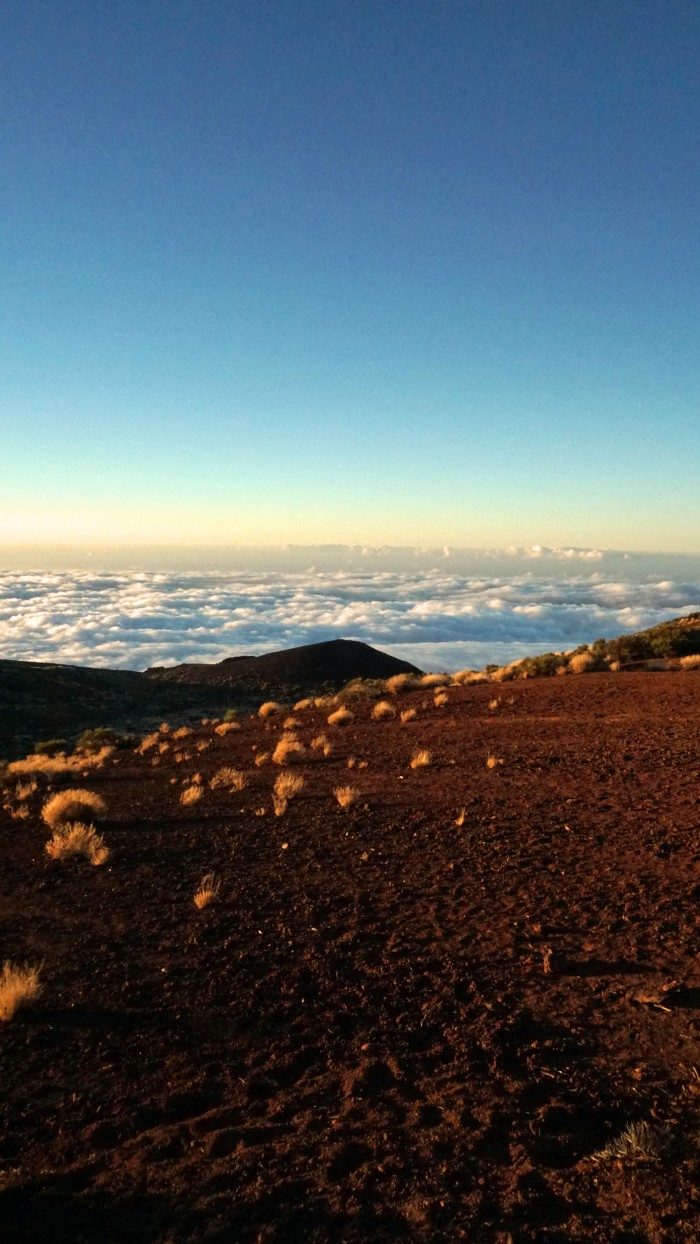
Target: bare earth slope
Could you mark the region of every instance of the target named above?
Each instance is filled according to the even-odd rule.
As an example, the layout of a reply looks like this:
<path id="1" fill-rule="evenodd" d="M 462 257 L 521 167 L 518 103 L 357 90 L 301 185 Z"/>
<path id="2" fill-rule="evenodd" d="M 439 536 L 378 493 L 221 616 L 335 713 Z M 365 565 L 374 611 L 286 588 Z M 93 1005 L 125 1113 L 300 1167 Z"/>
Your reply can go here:
<path id="1" fill-rule="evenodd" d="M 0 811 L 2 958 L 42 965 L 42 998 L 0 1026 L 0 1240 L 8 1241 L 348 1241 L 672 1244 L 700 1239 L 700 959 L 700 672 L 590 675 L 451 689 L 440 709 L 426 690 L 396 696 L 397 708 L 418 710 L 413 722 L 373 721 L 368 701 L 343 730 L 325 724 L 329 709 L 300 712 L 299 736 L 306 744 L 323 729 L 335 745 L 329 757 L 315 751 L 294 769 L 306 784 L 281 818 L 272 813 L 271 789 L 280 767 L 252 762 L 282 734 L 280 719 L 249 718 L 223 738 L 208 724 L 179 740 L 166 735 L 142 754 L 117 753 L 82 782 L 109 803 L 103 831 L 112 855 L 101 867 L 49 859 L 39 812 L 45 790 L 29 796 L 24 821 Z M 662 1143 L 660 1158 L 616 1160 L 594 1156 L 628 1124 L 642 1120 Z M 245 770 L 249 783 L 237 794 L 207 786 L 222 764 Z M 192 897 L 203 874 L 213 870 L 222 884 L 218 903 L 199 911 Z M 348 813 L 339 808 L 332 789 L 352 782 L 362 793 Z M 203 798 L 184 808 L 178 795 L 200 773 Z M 412 770 L 408 761 L 415 747 L 433 750 L 431 766 Z M 504 762 L 487 769 L 488 752 Z"/>

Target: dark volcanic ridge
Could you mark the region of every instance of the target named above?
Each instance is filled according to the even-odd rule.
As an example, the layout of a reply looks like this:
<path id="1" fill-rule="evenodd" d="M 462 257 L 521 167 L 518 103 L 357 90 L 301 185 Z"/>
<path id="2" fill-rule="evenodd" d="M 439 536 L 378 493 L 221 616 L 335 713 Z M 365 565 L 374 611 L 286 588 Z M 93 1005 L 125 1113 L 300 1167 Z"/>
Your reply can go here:
<path id="1" fill-rule="evenodd" d="M 386 679 L 400 673 L 418 674 L 422 672 L 415 666 L 376 649 L 360 641 L 338 639 L 305 645 L 261 655 L 227 658 L 217 664 L 186 663 L 171 667 L 152 667 L 146 671 L 146 676 L 157 681 L 204 684 L 214 686 L 263 688 L 267 690 L 274 684 L 298 688 L 301 693 L 336 691 L 352 679 Z"/>

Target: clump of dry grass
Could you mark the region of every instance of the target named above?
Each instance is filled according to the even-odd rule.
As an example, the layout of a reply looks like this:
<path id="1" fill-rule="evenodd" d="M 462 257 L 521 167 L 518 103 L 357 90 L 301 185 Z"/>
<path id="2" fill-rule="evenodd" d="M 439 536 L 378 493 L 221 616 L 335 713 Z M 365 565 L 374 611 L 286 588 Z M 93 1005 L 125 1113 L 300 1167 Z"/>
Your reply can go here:
<path id="1" fill-rule="evenodd" d="M 273 793 L 273 809 L 275 816 L 280 817 L 284 815 L 288 807 L 288 800 L 284 797 Z"/>
<path id="2" fill-rule="evenodd" d="M 334 788 L 333 792 L 340 807 L 347 811 L 357 799 L 360 794 L 359 789 L 350 785 Z"/>
<path id="3" fill-rule="evenodd" d="M 273 762 L 279 765 L 292 764 L 297 763 L 302 760 L 305 754 L 305 747 L 295 735 L 285 734 L 279 740 L 272 754 L 272 758 Z"/>
<path id="4" fill-rule="evenodd" d="M 346 726 L 349 722 L 353 720 L 354 714 L 347 708 L 342 706 L 333 713 L 328 716 L 327 721 L 328 725 Z"/>
<path id="5" fill-rule="evenodd" d="M 211 740 L 200 740 L 195 747 L 198 752 L 203 752 L 208 749 L 211 745 Z"/>
<path id="6" fill-rule="evenodd" d="M 5 811 L 9 813 L 12 820 L 25 820 L 29 819 L 29 809 L 26 804 L 22 803 L 16 806 L 9 802 L 4 802 L 2 806 Z"/>
<path id="7" fill-rule="evenodd" d="M 498 683 L 507 681 L 511 681 L 517 677 L 519 668 L 521 664 L 521 660 L 517 660 L 497 669 L 491 675 L 491 680 Z"/>
<path id="8" fill-rule="evenodd" d="M 488 702 L 488 709 L 492 711 L 497 709 L 500 703 L 500 698 L 494 698 Z"/>
<path id="9" fill-rule="evenodd" d="M 593 669 L 595 665 L 595 659 L 591 653 L 587 651 L 585 652 L 576 653 L 570 657 L 568 665 L 570 672 L 577 674 L 581 674 L 589 671 Z"/>
<path id="10" fill-rule="evenodd" d="M 415 719 L 417 715 L 416 709 L 412 708 L 401 712 L 400 717 L 401 724 L 404 725 L 408 722 Z"/>
<path id="11" fill-rule="evenodd" d="M 100 817 L 106 810 L 106 804 L 103 798 L 95 792 L 85 789 L 75 788 L 56 793 L 44 803 L 41 815 L 45 823 L 52 829 L 58 824 L 73 821 L 88 821 Z"/>
<path id="12" fill-rule="evenodd" d="M 260 752 L 256 755 L 254 763 L 257 767 L 261 767 L 269 761 L 270 757 L 270 753 L 266 752 Z"/>
<path id="13" fill-rule="evenodd" d="M 489 769 L 492 770 L 504 764 L 504 759 L 496 756 L 494 753 L 489 753 L 486 760 L 486 764 Z"/>
<path id="14" fill-rule="evenodd" d="M 448 695 L 444 692 L 440 692 L 434 696 L 434 703 L 435 707 L 443 707 L 448 703 L 449 699 Z"/>
<path id="15" fill-rule="evenodd" d="M 171 736 L 173 740 L 178 739 L 178 740 L 187 737 L 191 732 L 190 728 L 183 726 L 174 731 Z"/>
<path id="16" fill-rule="evenodd" d="M 700 653 L 697 653 L 684 656 L 680 658 L 680 668 L 687 670 L 691 670 L 700 669 Z"/>
<path id="17" fill-rule="evenodd" d="M 287 801 L 300 793 L 304 786 L 304 777 L 286 772 L 278 774 L 274 784 L 274 792 L 276 796 Z"/>
<path id="18" fill-rule="evenodd" d="M 313 738 L 310 745 L 313 751 L 321 751 L 326 758 L 332 753 L 333 745 L 328 736 L 322 733 Z"/>
<path id="19" fill-rule="evenodd" d="M 449 684 L 450 676 L 446 674 L 432 673 L 423 675 L 418 681 L 421 687 L 435 688 L 436 687 L 442 687 Z"/>
<path id="20" fill-rule="evenodd" d="M 245 773 L 233 767 L 222 767 L 213 776 L 209 784 L 211 789 L 225 788 L 233 792 L 239 792 L 245 788 L 247 781 L 247 777 Z"/>
<path id="21" fill-rule="evenodd" d="M 14 790 L 14 796 L 17 801 L 22 802 L 30 797 L 38 790 L 38 783 L 35 781 L 27 783 L 18 783 Z"/>
<path id="22" fill-rule="evenodd" d="M 296 703 L 293 707 L 294 712 L 302 711 L 311 707 L 314 701 L 310 698 L 303 698 Z"/>
<path id="23" fill-rule="evenodd" d="M 420 680 L 410 673 L 401 673 L 391 677 L 386 680 L 385 687 L 388 692 L 392 694 L 396 694 L 416 687 L 420 685 Z"/>
<path id="24" fill-rule="evenodd" d="M 151 748 L 157 745 L 160 741 L 160 731 L 156 731 L 144 736 L 144 737 L 136 749 L 137 752 L 142 754 Z"/>
<path id="25" fill-rule="evenodd" d="M 0 1020 L 9 1021 L 14 1015 L 18 1009 L 31 1003 L 40 995 L 42 988 L 39 978 L 39 969 L 26 966 L 22 967 L 6 961 L 0 974 Z"/>
<path id="26" fill-rule="evenodd" d="M 51 756 L 41 753 L 32 754 L 21 760 L 13 761 L 8 765 L 8 775 L 32 777 L 41 774 L 51 778 L 80 773 L 101 767 L 104 762 L 114 749 L 110 744 L 93 753 L 67 756 L 61 753 Z"/>
<path id="27" fill-rule="evenodd" d="M 412 769 L 416 769 L 421 767 L 430 766 L 432 759 L 432 752 L 427 749 L 415 749 L 413 752 L 409 762 Z"/>
<path id="28" fill-rule="evenodd" d="M 489 681 L 489 676 L 483 671 L 477 671 L 470 669 L 466 669 L 457 672 L 452 677 L 453 684 L 458 685 L 472 685 L 485 683 Z"/>
<path id="29" fill-rule="evenodd" d="M 462 806 L 459 811 L 457 818 L 455 820 L 455 825 L 460 828 L 464 823 L 466 818 L 467 810 L 465 806 Z"/>
<path id="30" fill-rule="evenodd" d="M 203 792 L 202 786 L 198 784 L 194 784 L 184 788 L 180 795 L 180 805 L 187 806 L 193 804 L 201 799 Z"/>
<path id="31" fill-rule="evenodd" d="M 52 859 L 61 860 L 74 855 L 84 855 L 94 867 L 101 865 L 109 858 L 110 852 L 106 846 L 103 837 L 96 832 L 94 826 L 77 821 L 58 825 L 53 831 L 52 837 L 45 845 L 46 852 Z"/>
<path id="32" fill-rule="evenodd" d="M 291 715 L 284 719 L 283 726 L 283 730 L 289 730 L 294 731 L 299 724 L 298 719 Z"/>
<path id="33" fill-rule="evenodd" d="M 609 1142 L 600 1150 L 591 1156 L 597 1161 L 611 1159 L 616 1160 L 657 1161 L 664 1157 L 669 1150 L 673 1137 L 671 1129 L 667 1126 L 654 1127 L 645 1121 L 630 1123 L 620 1135 Z"/>
<path id="34" fill-rule="evenodd" d="M 216 878 L 214 873 L 211 872 L 204 875 L 201 880 L 198 890 L 195 892 L 193 900 L 198 909 L 202 909 L 212 904 L 218 900 L 220 892 L 221 884 Z"/>
<path id="35" fill-rule="evenodd" d="M 267 701 L 260 705 L 258 712 L 258 716 L 265 719 L 271 716 L 279 714 L 282 710 L 282 706 L 278 703 L 274 701 Z"/>
<path id="36" fill-rule="evenodd" d="M 223 722 L 216 726 L 214 731 L 218 736 L 223 737 L 230 733 L 241 729 L 240 723 L 233 721 Z"/>
<path id="37" fill-rule="evenodd" d="M 381 720 L 395 716 L 395 707 L 388 701 L 382 700 L 375 704 L 372 713 L 372 717 L 376 720 Z"/>

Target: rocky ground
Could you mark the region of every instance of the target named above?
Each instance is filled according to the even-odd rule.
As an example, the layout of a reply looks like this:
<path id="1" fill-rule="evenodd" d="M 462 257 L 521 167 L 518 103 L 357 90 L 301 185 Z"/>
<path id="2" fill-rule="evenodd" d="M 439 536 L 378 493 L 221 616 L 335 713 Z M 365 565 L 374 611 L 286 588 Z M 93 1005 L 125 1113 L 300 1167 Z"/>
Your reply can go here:
<path id="1" fill-rule="evenodd" d="M 391 697 L 398 710 L 416 709 L 414 721 L 372 719 L 372 701 L 352 705 L 354 719 L 344 727 L 327 725 L 328 707 L 300 710 L 298 736 L 306 745 L 323 730 L 335 745 L 330 755 L 312 751 L 293 769 L 306 783 L 281 817 L 272 812 L 272 787 L 280 766 L 254 763 L 282 734 L 282 717 L 248 717 L 224 737 L 207 723 L 177 739 L 167 732 L 143 752 L 119 751 L 71 783 L 99 792 L 109 805 L 101 830 L 111 853 L 105 864 L 50 859 L 40 813 L 48 780 L 22 799 L 8 777 L 0 820 L 0 957 L 40 966 L 43 994 L 0 1027 L 0 1240 L 12 1241 L 345 1241 L 434 1241 L 650 1244 L 700 1240 L 700 672 L 587 675 L 448 689 L 442 707 L 426 689 Z M 650 1125 L 629 1157 L 601 1154 L 630 1124 Z M 208 785 L 222 765 L 245 771 L 248 783 L 237 793 Z M 200 910 L 192 899 L 204 873 L 220 882 L 219 900 Z M 360 793 L 349 811 L 339 808 L 333 789 L 351 783 Z M 199 775 L 204 794 L 184 807 L 179 794 Z M 408 761 L 416 748 L 431 750 L 431 764 L 413 770 Z"/>

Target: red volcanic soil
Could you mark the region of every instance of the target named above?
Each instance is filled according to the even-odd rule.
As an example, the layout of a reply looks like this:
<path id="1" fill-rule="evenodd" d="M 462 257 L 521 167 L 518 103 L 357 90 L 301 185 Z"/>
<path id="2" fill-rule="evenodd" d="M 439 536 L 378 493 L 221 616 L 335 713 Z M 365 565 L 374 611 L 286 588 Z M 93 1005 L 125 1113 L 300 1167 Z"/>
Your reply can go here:
<path id="1" fill-rule="evenodd" d="M 444 708 L 426 690 L 396 696 L 397 708 L 416 707 L 414 722 L 374 721 L 366 701 L 345 729 L 325 725 L 328 708 L 300 712 L 300 736 L 306 743 L 323 728 L 335 741 L 333 754 L 296 765 L 306 784 L 281 818 L 271 812 L 275 765 L 254 766 L 255 749 L 271 751 L 282 719 L 243 718 L 240 729 L 220 738 L 209 725 L 141 753 L 116 753 L 81 782 L 109 802 L 103 832 L 112 854 L 103 866 L 49 859 L 39 812 L 45 789 L 30 797 L 28 820 L 0 812 L 2 958 L 41 965 L 43 995 L 0 1027 L 0 1239 L 4 1241 L 318 1241 L 455 1241 L 653 1244 L 700 1240 L 699 1150 L 700 1064 L 700 672 L 587 675 L 449 690 Z M 663 1143 L 656 1159 L 595 1157 L 627 1124 L 647 1122 Z M 222 764 L 246 770 L 249 784 L 239 794 L 209 789 L 207 782 Z M 212 870 L 222 884 L 218 903 L 198 911 L 192 898 L 203 874 Z M 196 772 L 205 780 L 202 800 L 183 808 L 178 794 Z M 349 812 L 339 809 L 332 788 L 352 782 L 362 793 Z M 433 750 L 432 765 L 412 771 L 408 760 L 416 746 Z M 504 763 L 487 769 L 489 751 Z"/>

